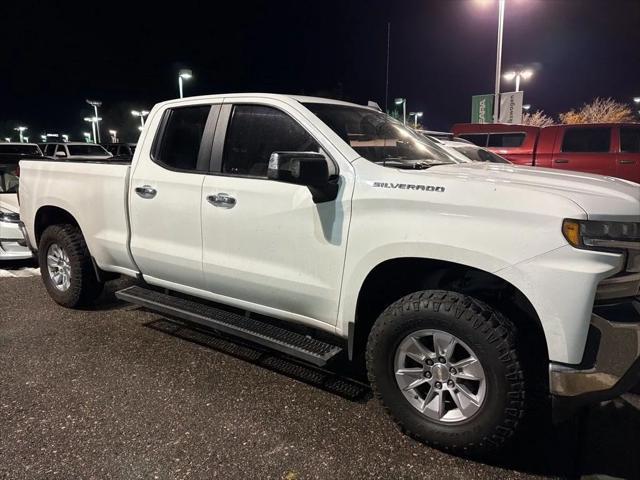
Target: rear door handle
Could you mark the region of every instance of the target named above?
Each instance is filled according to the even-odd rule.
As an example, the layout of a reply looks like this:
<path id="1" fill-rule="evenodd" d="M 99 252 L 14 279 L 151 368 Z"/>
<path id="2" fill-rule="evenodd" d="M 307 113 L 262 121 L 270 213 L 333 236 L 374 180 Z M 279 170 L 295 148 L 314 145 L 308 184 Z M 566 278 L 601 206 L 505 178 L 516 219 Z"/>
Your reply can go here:
<path id="1" fill-rule="evenodd" d="M 637 162 L 634 160 L 620 160 L 619 163 L 622 164 L 634 164 Z"/>
<path id="2" fill-rule="evenodd" d="M 564 164 L 569 163 L 569 160 L 565 159 L 558 159 L 554 160 L 554 163 L 559 163 Z"/>
<path id="3" fill-rule="evenodd" d="M 142 198 L 147 199 L 151 199 L 155 197 L 157 193 L 157 190 L 152 187 L 148 185 L 143 185 L 145 186 L 137 187 L 135 188 L 135 192 Z"/>
<path id="4" fill-rule="evenodd" d="M 229 209 L 234 207 L 237 202 L 235 198 L 225 193 L 216 194 L 207 196 L 207 201 L 211 204 L 217 207 Z"/>

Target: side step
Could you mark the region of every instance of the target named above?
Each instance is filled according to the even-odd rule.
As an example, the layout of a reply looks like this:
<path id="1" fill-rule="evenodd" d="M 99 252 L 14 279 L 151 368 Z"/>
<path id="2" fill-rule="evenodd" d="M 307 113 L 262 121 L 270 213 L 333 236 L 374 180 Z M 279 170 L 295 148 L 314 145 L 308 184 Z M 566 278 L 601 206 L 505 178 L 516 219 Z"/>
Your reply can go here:
<path id="1" fill-rule="evenodd" d="M 116 297 L 124 301 L 142 306 L 150 310 L 200 324 L 230 335 L 242 338 L 306 361 L 318 366 L 323 366 L 343 349 L 338 346 L 252 318 L 211 306 L 137 286 L 133 286 L 116 292 Z"/>

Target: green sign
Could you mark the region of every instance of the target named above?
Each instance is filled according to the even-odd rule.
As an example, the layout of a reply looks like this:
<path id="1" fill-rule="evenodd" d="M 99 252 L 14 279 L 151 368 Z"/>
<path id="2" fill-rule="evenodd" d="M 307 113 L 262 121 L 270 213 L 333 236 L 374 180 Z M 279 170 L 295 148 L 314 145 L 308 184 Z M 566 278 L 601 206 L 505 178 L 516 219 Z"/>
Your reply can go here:
<path id="1" fill-rule="evenodd" d="M 490 94 L 486 95 L 476 95 L 472 97 L 472 112 L 471 123 L 493 123 L 493 113 L 494 95 Z"/>

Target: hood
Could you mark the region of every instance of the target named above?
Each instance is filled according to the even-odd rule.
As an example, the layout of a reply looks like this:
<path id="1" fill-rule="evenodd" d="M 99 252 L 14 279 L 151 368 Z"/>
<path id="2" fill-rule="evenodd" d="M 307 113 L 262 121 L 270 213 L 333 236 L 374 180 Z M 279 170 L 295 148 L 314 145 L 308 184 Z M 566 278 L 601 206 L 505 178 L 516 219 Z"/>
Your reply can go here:
<path id="1" fill-rule="evenodd" d="M 8 193 L 6 194 L 0 194 L 0 209 L 7 210 L 15 213 L 19 213 L 19 205 L 17 195 L 12 193 Z"/>
<path id="2" fill-rule="evenodd" d="M 487 182 L 542 191 L 562 196 L 579 205 L 586 213 L 589 219 L 600 220 L 640 221 L 640 184 L 617 178 L 579 172 L 557 170 L 553 169 L 481 162 L 436 166 L 424 171 L 431 174 L 445 177 L 454 176 L 460 180 Z"/>

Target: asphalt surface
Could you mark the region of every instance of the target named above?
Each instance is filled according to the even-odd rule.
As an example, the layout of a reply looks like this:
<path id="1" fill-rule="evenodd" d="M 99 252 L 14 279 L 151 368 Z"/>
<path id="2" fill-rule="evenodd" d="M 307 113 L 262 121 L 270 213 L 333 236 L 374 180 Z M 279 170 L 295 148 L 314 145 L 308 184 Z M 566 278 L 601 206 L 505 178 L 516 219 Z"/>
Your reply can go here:
<path id="1" fill-rule="evenodd" d="M 39 278 L 0 278 L 0 478 L 116 478 L 333 479 L 460 478 L 471 479 L 606 476 L 640 479 L 640 411 L 622 399 L 596 407 L 560 429 L 538 424 L 539 429 L 508 452 L 491 461 L 477 462 L 445 454 L 416 442 L 398 431 L 358 378 L 319 371 L 250 346 L 190 329 L 157 315 L 116 301 L 112 292 L 121 285 L 111 285 L 95 309 L 83 311 L 63 309 L 48 298 Z"/>

